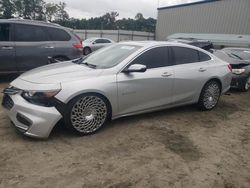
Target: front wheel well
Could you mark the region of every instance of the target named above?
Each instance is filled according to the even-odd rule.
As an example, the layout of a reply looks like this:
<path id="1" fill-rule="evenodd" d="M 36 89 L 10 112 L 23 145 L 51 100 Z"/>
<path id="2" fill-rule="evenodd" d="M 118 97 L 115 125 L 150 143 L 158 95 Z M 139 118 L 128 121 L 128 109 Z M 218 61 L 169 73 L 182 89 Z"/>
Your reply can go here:
<path id="1" fill-rule="evenodd" d="M 108 106 L 109 115 L 108 119 L 109 118 L 110 121 L 112 117 L 112 107 L 110 102 L 108 98 L 104 95 L 100 93 L 96 92 L 85 92 L 87 93 L 82 93 L 73 97 L 73 98 L 69 100 L 67 104 L 69 103 L 76 98 L 84 95 L 95 95 L 101 97 L 103 99 L 104 99 Z"/>

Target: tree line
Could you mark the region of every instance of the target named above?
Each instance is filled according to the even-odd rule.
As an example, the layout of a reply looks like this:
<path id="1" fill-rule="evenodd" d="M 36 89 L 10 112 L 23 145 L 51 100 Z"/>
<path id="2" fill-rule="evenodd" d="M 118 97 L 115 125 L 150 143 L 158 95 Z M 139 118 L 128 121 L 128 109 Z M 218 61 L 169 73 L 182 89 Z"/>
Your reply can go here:
<path id="1" fill-rule="evenodd" d="M 75 29 L 83 29 L 114 30 L 118 29 L 140 31 L 155 32 L 156 19 L 152 18 L 144 18 L 142 13 L 137 13 L 134 19 L 128 18 L 118 19 L 120 13 L 116 12 L 110 12 L 98 17 L 92 17 L 88 19 L 84 18 L 80 19 L 70 18 L 69 15 L 65 9 L 66 7 L 66 2 L 52 3 L 47 3 L 42 0 L 0 0 L 0 18 L 4 19 L 15 18 L 19 18 L 37 20 L 42 20 L 57 23 L 63 26 L 68 27 Z"/>

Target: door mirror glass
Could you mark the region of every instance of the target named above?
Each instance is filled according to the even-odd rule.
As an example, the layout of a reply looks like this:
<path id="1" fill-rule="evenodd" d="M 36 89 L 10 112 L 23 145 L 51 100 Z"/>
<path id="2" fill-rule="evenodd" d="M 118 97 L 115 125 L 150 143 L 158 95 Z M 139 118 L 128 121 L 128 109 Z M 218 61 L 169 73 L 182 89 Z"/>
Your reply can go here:
<path id="1" fill-rule="evenodd" d="M 93 45 L 97 43 L 95 41 L 91 43 L 93 44 Z"/>
<path id="2" fill-rule="evenodd" d="M 131 65 L 125 69 L 122 71 L 126 73 L 135 72 L 144 72 L 148 69 L 147 68 L 145 65 L 139 64 L 135 64 Z"/>

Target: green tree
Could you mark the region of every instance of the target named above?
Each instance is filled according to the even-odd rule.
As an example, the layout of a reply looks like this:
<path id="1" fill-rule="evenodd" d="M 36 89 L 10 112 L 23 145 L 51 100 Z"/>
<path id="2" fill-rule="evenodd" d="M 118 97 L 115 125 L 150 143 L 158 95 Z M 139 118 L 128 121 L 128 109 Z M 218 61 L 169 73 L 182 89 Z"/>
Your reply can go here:
<path id="1" fill-rule="evenodd" d="M 144 18 L 142 13 L 137 13 L 135 17 L 135 20 L 143 20 Z"/>
<path id="2" fill-rule="evenodd" d="M 53 20 L 58 10 L 58 6 L 56 4 L 52 3 L 47 3 L 45 6 L 45 12 L 46 18 L 48 21 L 52 21 L 52 18 Z"/>
<path id="3" fill-rule="evenodd" d="M 0 3 L 0 14 L 2 18 L 8 19 L 13 17 L 15 12 L 15 8 L 13 0 L 1 0 Z"/>
<path id="4" fill-rule="evenodd" d="M 107 13 L 100 18 L 101 20 L 101 24 L 104 29 L 116 29 L 116 19 L 119 15 L 119 13 L 117 12 L 109 12 L 111 13 Z"/>
<path id="5" fill-rule="evenodd" d="M 43 0 L 14 0 L 14 3 L 16 12 L 15 12 L 17 16 L 26 19 L 43 20 L 45 19 L 45 15 L 44 11 L 45 3 Z"/>
<path id="6" fill-rule="evenodd" d="M 62 20 L 64 21 L 69 19 L 69 16 L 66 10 L 65 11 L 66 5 L 66 3 L 64 2 L 59 2 L 59 4 L 57 6 L 57 12 L 55 16 L 56 18 L 56 20 Z"/>

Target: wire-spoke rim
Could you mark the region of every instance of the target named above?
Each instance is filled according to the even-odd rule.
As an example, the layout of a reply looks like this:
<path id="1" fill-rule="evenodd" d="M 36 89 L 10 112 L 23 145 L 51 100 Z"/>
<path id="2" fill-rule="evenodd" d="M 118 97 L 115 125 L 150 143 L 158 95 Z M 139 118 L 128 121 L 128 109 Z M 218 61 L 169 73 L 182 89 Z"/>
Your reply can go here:
<path id="1" fill-rule="evenodd" d="M 100 128 L 104 123 L 106 119 L 107 115 L 107 107 L 105 103 L 100 97 L 96 96 L 87 96 L 80 98 L 73 106 L 71 111 L 71 115 L 70 117 L 72 125 L 76 130 L 82 133 L 90 133 L 94 132 Z"/>
<path id="2" fill-rule="evenodd" d="M 220 95 L 220 89 L 217 83 L 211 83 L 206 89 L 204 94 L 204 98 L 203 99 L 204 105 L 207 109 L 211 109 L 215 107 L 219 99 Z"/>

